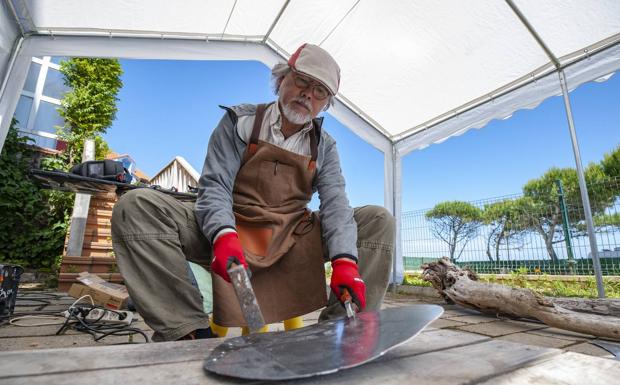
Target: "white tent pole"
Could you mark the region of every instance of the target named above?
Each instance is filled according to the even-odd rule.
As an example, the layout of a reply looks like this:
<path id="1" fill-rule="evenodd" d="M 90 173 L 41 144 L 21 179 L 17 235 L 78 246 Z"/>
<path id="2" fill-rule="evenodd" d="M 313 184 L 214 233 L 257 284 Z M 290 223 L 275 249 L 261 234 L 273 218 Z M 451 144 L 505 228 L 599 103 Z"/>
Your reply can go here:
<path id="1" fill-rule="evenodd" d="M 15 47 L 11 61 L 12 64 L 7 68 L 6 81 L 0 95 L 0 152 L 3 147 L 16 106 L 19 99 L 20 92 L 25 81 L 30 63 L 32 57 L 22 54 L 24 44 L 20 44 Z"/>
<path id="2" fill-rule="evenodd" d="M 395 241 L 392 259 L 392 275 L 391 279 L 393 291 L 396 291 L 396 285 L 403 281 L 404 273 L 404 269 L 402 255 L 402 243 L 401 238 L 402 214 L 401 187 L 402 189 L 401 176 L 401 159 L 393 144 L 390 151 L 384 151 L 384 179 L 385 205 L 395 218 Z"/>
<path id="3" fill-rule="evenodd" d="M 577 172 L 581 196 L 584 210 L 592 258 L 596 280 L 598 293 L 599 298 L 605 298 L 605 291 L 603 283 L 600 261 L 598 253 L 598 249 L 593 222 L 591 209 L 588 192 L 581 160 L 580 151 L 573 119 L 569 95 L 564 72 L 563 70 L 559 70 L 558 73 L 561 85 L 565 107 L 572 144 Z"/>
<path id="4" fill-rule="evenodd" d="M 393 145 L 393 166 L 394 170 L 393 174 L 394 182 L 393 192 L 394 196 L 393 200 L 394 204 L 395 230 L 394 258 L 393 279 L 395 284 L 398 284 L 402 282 L 404 277 L 404 264 L 402 250 L 402 170 L 402 161 L 400 156 Z"/>

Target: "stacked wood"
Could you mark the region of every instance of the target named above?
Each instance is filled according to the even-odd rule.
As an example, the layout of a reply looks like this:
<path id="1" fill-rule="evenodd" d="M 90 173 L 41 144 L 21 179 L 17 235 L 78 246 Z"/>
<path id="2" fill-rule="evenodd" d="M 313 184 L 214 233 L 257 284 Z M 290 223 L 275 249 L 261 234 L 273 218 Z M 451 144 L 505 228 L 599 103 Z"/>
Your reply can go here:
<path id="1" fill-rule="evenodd" d="M 480 282 L 475 273 L 468 269 L 462 269 L 447 258 L 443 258 L 435 262 L 423 265 L 423 279 L 431 283 L 436 290 L 444 297 L 459 305 L 478 310 L 482 312 L 518 318 L 526 318 L 535 319 L 553 327 L 610 339 L 620 340 L 620 301 L 599 299 L 598 300 L 560 299 L 543 296 L 529 289 L 508 287 L 504 285 Z"/>

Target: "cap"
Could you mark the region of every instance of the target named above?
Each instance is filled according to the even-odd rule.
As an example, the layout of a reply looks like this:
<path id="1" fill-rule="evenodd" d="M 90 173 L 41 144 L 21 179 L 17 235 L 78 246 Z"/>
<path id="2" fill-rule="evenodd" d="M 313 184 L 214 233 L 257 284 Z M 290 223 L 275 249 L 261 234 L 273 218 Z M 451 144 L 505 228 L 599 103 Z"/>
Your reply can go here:
<path id="1" fill-rule="evenodd" d="M 320 47 L 315 45 L 306 43 L 299 47 L 293 55 L 289 58 L 288 65 L 294 70 L 308 76 L 316 80 L 322 84 L 334 95 L 338 92 L 340 77 L 340 68 L 332 56 L 326 51 Z"/>

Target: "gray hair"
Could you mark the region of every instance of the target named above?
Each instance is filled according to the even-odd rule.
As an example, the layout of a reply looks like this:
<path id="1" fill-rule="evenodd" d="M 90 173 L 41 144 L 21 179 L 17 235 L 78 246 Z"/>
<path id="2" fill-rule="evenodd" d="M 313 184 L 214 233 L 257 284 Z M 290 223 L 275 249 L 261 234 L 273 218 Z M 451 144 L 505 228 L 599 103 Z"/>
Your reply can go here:
<path id="1" fill-rule="evenodd" d="M 271 83 L 273 91 L 275 95 L 279 95 L 279 89 L 282 82 L 285 76 L 289 74 L 292 70 L 287 63 L 278 63 L 272 68 L 271 73 Z M 327 111 L 334 103 L 334 97 L 330 94 L 329 100 L 325 107 L 322 111 Z"/>

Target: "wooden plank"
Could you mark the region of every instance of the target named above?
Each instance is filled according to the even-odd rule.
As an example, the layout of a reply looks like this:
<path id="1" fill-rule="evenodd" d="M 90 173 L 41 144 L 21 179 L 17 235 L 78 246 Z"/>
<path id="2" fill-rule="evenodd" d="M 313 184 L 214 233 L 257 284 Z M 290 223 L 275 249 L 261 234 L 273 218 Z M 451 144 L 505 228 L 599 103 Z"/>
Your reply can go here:
<path id="1" fill-rule="evenodd" d="M 202 360 L 206 357 L 209 351 L 222 342 L 222 339 L 207 339 L 209 340 L 167 342 L 151 344 L 86 347 L 67 349 L 61 348 L 36 351 L 17 351 L 0 353 L 0 380 L 8 379 L 25 376 L 36 376 L 42 374 L 46 377 L 54 373 L 69 372 L 75 373 L 84 371 L 126 367 L 133 368 L 139 366 Z"/>
<path id="2" fill-rule="evenodd" d="M 94 341 L 93 337 L 83 332 L 78 334 L 69 334 L 61 337 L 55 336 L 30 336 L 11 338 L 4 338 L 0 339 L 0 351 L 18 351 L 27 352 L 31 355 L 33 349 L 45 350 L 53 348 L 70 348 L 70 350 L 74 350 L 80 347 L 91 346 L 101 346 L 125 344 L 129 342 L 129 336 L 109 336 L 98 342 Z M 145 340 L 141 335 L 134 335 L 133 342 L 140 342 Z M 0 367 L 4 366 L 0 364 Z"/>
<path id="3" fill-rule="evenodd" d="M 544 385 L 551 384 L 575 385 L 590 384 L 609 384 L 618 383 L 618 378 L 620 378 L 620 362 L 614 360 L 599 358 L 571 352 L 567 352 L 538 363 L 533 366 L 522 368 L 516 370 L 490 379 L 479 385 L 507 385 L 530 384 Z"/>
<path id="4" fill-rule="evenodd" d="M 390 360 L 375 361 L 359 367 L 329 375 L 281 383 L 298 385 L 302 384 L 375 385 L 379 382 L 383 385 L 398 385 L 410 383 L 435 385 L 471 383 L 490 376 L 516 369 L 531 362 L 559 353 L 559 350 L 534 347 L 506 342 L 488 341 L 482 343 L 407 357 L 394 357 Z M 156 384 L 173 383 L 196 384 L 237 383 L 268 383 L 242 381 L 205 374 L 202 368 L 203 359 L 206 353 L 202 344 L 176 342 L 176 349 L 169 351 L 159 350 L 150 352 L 152 361 L 138 364 L 133 357 L 139 349 L 125 350 L 115 358 L 118 362 L 126 358 L 133 361 L 135 366 L 83 372 L 58 372 L 59 357 L 55 360 L 50 361 L 43 367 L 39 366 L 44 356 L 40 355 L 23 366 L 36 364 L 39 375 L 6 377 L 0 378 L 0 384 L 43 384 L 47 385 L 73 383 L 79 378 L 79 383 L 86 385 L 90 384 L 141 383 Z M 66 358 L 60 363 L 64 369 L 69 365 L 79 371 L 81 364 L 102 360 L 99 349 L 88 352 L 84 349 L 73 349 L 72 353 L 80 350 L 84 353 L 80 363 L 70 363 Z M 156 363 L 173 359 L 179 361 L 174 363 Z M 11 360 L 14 366 L 18 363 L 15 355 Z M 7 357 L 0 354 L 0 362 L 5 361 Z M 57 371 L 50 375 L 50 370 Z M 107 360 L 114 358 L 108 355 Z M 176 357 L 170 357 L 173 352 Z"/>
<path id="5" fill-rule="evenodd" d="M 222 340 L 216 340 L 191 341 L 172 343 L 161 343 L 145 345 L 138 348 L 134 345 L 130 345 L 107 347 L 102 346 L 98 347 L 96 352 L 83 347 L 76 347 L 70 350 L 64 349 L 47 350 L 45 355 L 37 354 L 30 352 L 0 353 L 0 375 L 9 375 L 13 376 L 22 375 L 38 374 L 46 368 L 55 367 L 55 370 L 47 373 L 70 371 L 79 371 L 96 369 L 115 368 L 126 366 L 130 367 L 153 363 L 178 362 L 177 352 L 178 344 L 193 344 L 197 346 L 196 350 L 187 350 L 195 352 L 196 356 L 185 355 L 183 359 L 203 360 L 210 349 L 218 345 Z M 489 338 L 475 334 L 446 330 L 437 330 L 427 333 L 423 333 L 408 343 L 400 346 L 388 353 L 388 359 L 410 356 L 443 349 L 461 346 L 482 341 Z M 63 339 L 64 346 L 71 346 L 76 343 L 83 344 L 93 338 L 86 335 L 67 337 Z M 21 341 L 39 343 L 42 347 L 49 346 L 52 342 L 40 337 Z M 19 366 L 21 361 L 28 362 L 27 366 Z M 140 341 L 141 336 L 134 336 L 134 341 Z M 168 356 L 170 361 L 161 360 Z M 95 354 L 98 360 L 91 360 Z M 126 336 L 121 342 L 126 342 Z M 49 339 L 58 337 L 46 337 Z"/>
<path id="6" fill-rule="evenodd" d="M 7 325 L 0 327 L 0 345 L 0 349 L 5 351 L 10 349 L 5 349 L 6 341 L 1 340 L 3 338 L 30 337 L 45 336 L 56 336 L 56 333 L 60 328 L 64 322 L 64 317 L 55 319 L 26 319 L 15 321 L 26 326 L 29 323 L 36 323 L 59 322 L 57 325 L 31 326 L 32 327 L 23 326 Z M 152 334 L 150 328 L 142 321 L 132 322 L 131 327 L 140 329 L 148 334 Z M 64 334 L 84 334 L 84 333 L 68 329 Z M 138 341 L 142 341 L 142 337 L 136 336 Z M 57 338 L 62 338 L 62 334 L 61 336 L 57 336 Z"/>

